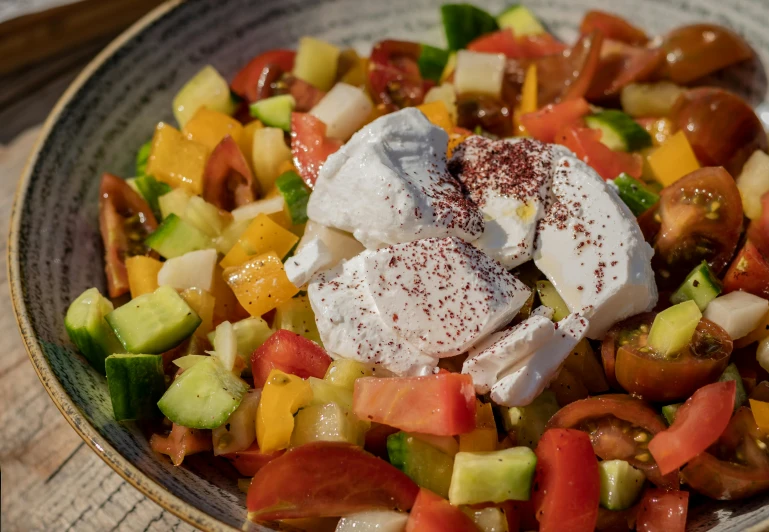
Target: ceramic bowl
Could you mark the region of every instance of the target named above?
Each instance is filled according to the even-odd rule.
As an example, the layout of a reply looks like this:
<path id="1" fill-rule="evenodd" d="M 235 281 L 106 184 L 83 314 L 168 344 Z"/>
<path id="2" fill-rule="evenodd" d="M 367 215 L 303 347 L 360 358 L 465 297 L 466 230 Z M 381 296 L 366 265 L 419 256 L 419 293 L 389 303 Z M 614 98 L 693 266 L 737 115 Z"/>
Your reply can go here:
<path id="1" fill-rule="evenodd" d="M 12 296 L 22 336 L 39 377 L 61 412 L 89 445 L 124 478 L 163 507 L 200 528 L 212 530 L 232 529 L 269 530 L 255 524 L 245 524 L 245 501 L 236 484 L 237 474 L 228 465 L 196 455 L 177 468 L 150 450 L 146 436 L 132 424 L 118 424 L 113 418 L 105 379 L 90 368 L 75 351 L 66 334 L 62 320 L 69 303 L 87 287 L 105 288 L 97 214 L 99 177 L 104 171 L 127 177 L 132 174 L 134 153 L 150 136 L 158 120 L 172 121 L 171 100 L 176 91 L 205 64 L 212 64 L 228 78 L 257 53 L 276 47 L 293 47 L 302 35 L 312 35 L 367 53 L 371 44 L 383 38 L 403 38 L 440 45 L 443 40 L 439 19 L 440 0 L 191 0 L 163 5 L 124 33 L 90 64 L 66 92 L 45 124 L 41 138 L 21 179 L 14 208 L 9 246 L 9 264 Z M 730 26 L 746 37 L 760 55 L 761 62 L 769 65 L 769 6 L 765 0 L 532 0 L 529 5 L 554 33 L 570 42 L 585 10 L 595 8 L 617 12 L 654 34 L 687 22 L 710 21 Z M 731 504 L 694 499 L 690 513 L 692 530 L 739 530 L 752 526 L 769 528 L 769 496 Z M 758 107 L 765 103 L 766 80 L 759 62 L 729 72 L 715 81 L 736 88 Z M 503 1 L 477 2 L 495 12 L 502 8 Z"/>

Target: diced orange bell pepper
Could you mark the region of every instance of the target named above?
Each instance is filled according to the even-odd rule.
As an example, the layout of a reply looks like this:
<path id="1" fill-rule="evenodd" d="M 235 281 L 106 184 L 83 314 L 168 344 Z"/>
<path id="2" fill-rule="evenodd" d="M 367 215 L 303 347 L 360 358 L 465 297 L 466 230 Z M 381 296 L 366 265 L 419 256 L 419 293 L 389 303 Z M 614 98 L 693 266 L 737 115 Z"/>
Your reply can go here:
<path id="1" fill-rule="evenodd" d="M 132 256 L 125 260 L 131 297 L 135 298 L 141 295 L 154 292 L 158 288 L 157 275 L 162 266 L 161 262 L 153 258 L 146 256 Z"/>
<path id="2" fill-rule="evenodd" d="M 269 374 L 263 390 L 257 410 L 256 423 L 256 432 L 259 449 L 264 453 L 268 453 L 287 448 L 289 444 L 294 426 L 294 414 L 301 408 L 309 404 L 313 396 L 312 388 L 308 382 L 300 377 L 286 373 L 274 368 Z"/>
<path id="3" fill-rule="evenodd" d="M 253 120 L 244 126 L 242 132 L 239 142 L 239 146 L 244 156 L 250 165 L 252 164 L 253 144 L 254 133 L 255 131 L 264 127 L 262 123 L 258 120 Z"/>
<path id="4" fill-rule="evenodd" d="M 658 148 L 648 156 L 648 162 L 652 170 L 655 179 L 664 186 L 669 186 L 679 179 L 700 168 L 699 163 L 687 138 L 683 131 L 679 131 L 670 137 Z"/>
<path id="5" fill-rule="evenodd" d="M 170 126 L 161 122 L 156 128 L 152 141 L 151 150 L 147 166 L 147 173 L 175 188 L 180 187 L 191 193 L 199 195 L 202 193 L 203 177 L 210 150 L 204 145 L 186 138 L 181 132 Z"/>
<path id="6" fill-rule="evenodd" d="M 182 132 L 187 139 L 197 142 L 212 150 L 228 135 L 240 145 L 243 134 L 243 127 L 239 121 L 232 117 L 222 113 L 211 110 L 205 107 L 201 107 L 183 127 Z"/>
<path id="7" fill-rule="evenodd" d="M 530 136 L 527 130 L 520 122 L 520 118 L 523 114 L 535 112 L 538 108 L 538 101 L 537 97 L 538 83 L 536 64 L 531 64 L 527 69 L 521 92 L 521 100 L 518 108 L 514 112 L 515 136 L 524 137 Z"/>
<path id="8" fill-rule="evenodd" d="M 235 296 L 232 290 L 225 281 L 223 277 L 223 270 L 220 265 L 216 265 L 214 273 L 214 278 L 212 292 L 214 299 L 213 326 L 215 327 L 224 321 L 236 322 L 251 316 L 245 310 Z"/>
<path id="9" fill-rule="evenodd" d="M 749 399 L 750 406 L 756 423 L 760 429 L 766 433 L 769 433 L 769 403 L 763 401 L 759 401 L 755 399 Z"/>
<path id="10" fill-rule="evenodd" d="M 488 452 L 497 450 L 498 440 L 498 435 L 494 418 L 492 407 L 491 403 L 480 403 L 479 401 L 476 416 L 476 427 L 472 432 L 459 435 L 459 448 L 460 452 Z"/>
<path id="11" fill-rule="evenodd" d="M 238 266 L 224 269 L 224 278 L 241 304 L 251 316 L 260 316 L 272 310 L 298 293 L 299 289 L 290 282 L 284 270 L 282 260 L 272 251 L 249 260 Z"/>
<path id="12" fill-rule="evenodd" d="M 257 216 L 248 226 L 237 242 L 220 263 L 224 269 L 242 264 L 252 257 L 273 251 L 282 259 L 290 251 L 299 240 L 296 235 L 282 227 L 266 214 L 262 213 Z"/>
<path id="13" fill-rule="evenodd" d="M 417 107 L 427 118 L 433 124 L 443 129 L 449 134 L 452 132 L 455 126 L 452 120 L 449 112 L 444 102 L 439 100 L 438 100 L 423 104 Z"/>
<path id="14" fill-rule="evenodd" d="M 463 128 L 455 127 L 449 135 L 449 140 L 447 150 L 447 157 L 450 158 L 453 152 L 459 144 L 472 135 L 472 132 Z"/>
<path id="15" fill-rule="evenodd" d="M 213 330 L 213 319 L 215 304 L 215 297 L 207 291 L 199 288 L 189 288 L 182 291 L 180 295 L 191 308 L 198 314 L 201 319 L 201 323 L 195 332 L 198 336 L 205 337 Z"/>

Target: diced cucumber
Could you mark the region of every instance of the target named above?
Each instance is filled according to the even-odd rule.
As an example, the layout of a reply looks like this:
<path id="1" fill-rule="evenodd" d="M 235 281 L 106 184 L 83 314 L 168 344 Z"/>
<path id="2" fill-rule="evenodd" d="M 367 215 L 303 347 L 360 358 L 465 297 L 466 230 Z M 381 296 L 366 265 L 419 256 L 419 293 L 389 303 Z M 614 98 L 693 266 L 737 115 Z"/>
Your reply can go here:
<path id="1" fill-rule="evenodd" d="M 686 89 L 668 81 L 662 81 L 654 83 L 630 83 L 621 90 L 621 104 L 624 111 L 634 117 L 665 117 L 670 115 L 673 107 L 680 96 Z"/>
<path id="2" fill-rule="evenodd" d="M 418 59 L 418 63 L 421 75 L 425 79 L 431 80 L 438 83 L 449 59 L 450 51 L 423 44 L 421 47 L 420 55 Z"/>
<path id="3" fill-rule="evenodd" d="M 353 407 L 353 390 L 334 385 L 325 380 L 312 377 L 306 379 L 312 388 L 313 396 L 311 404 L 318 405 L 322 405 L 332 403 L 337 404 L 348 411 L 352 411 Z"/>
<path id="4" fill-rule="evenodd" d="M 170 214 L 145 241 L 145 245 L 156 251 L 166 259 L 177 257 L 192 251 L 214 248 L 211 238 L 175 214 Z"/>
<path id="5" fill-rule="evenodd" d="M 640 496 L 644 486 L 646 477 L 643 472 L 635 468 L 626 461 L 622 460 L 606 460 L 599 462 L 600 486 L 600 505 L 609 510 L 624 510 L 633 506 Z"/>
<path id="6" fill-rule="evenodd" d="M 141 146 L 137 152 L 135 160 L 135 168 L 137 176 L 142 176 L 146 175 L 146 169 L 148 161 L 151 152 L 152 142 L 152 138 L 145 143 Z"/>
<path id="7" fill-rule="evenodd" d="M 666 405 L 661 408 L 662 414 L 668 425 L 672 425 L 675 419 L 678 410 L 684 403 L 675 403 L 677 404 Z"/>
<path id="8" fill-rule="evenodd" d="M 239 406 L 229 417 L 226 422 L 212 431 L 214 455 L 218 455 L 247 450 L 256 439 L 256 414 L 261 394 L 261 390 L 250 389 L 243 397 Z"/>
<path id="9" fill-rule="evenodd" d="M 638 180 L 625 173 L 623 173 L 612 181 L 616 185 L 618 193 L 623 202 L 628 206 L 635 216 L 639 216 L 653 206 L 659 201 L 659 195 L 651 190 Z"/>
<path id="10" fill-rule="evenodd" d="M 158 198 L 158 202 L 162 217 L 162 218 L 166 218 L 173 214 L 177 215 L 178 217 L 183 218 L 185 214 L 187 206 L 192 196 L 189 192 L 181 188 L 177 188 Z"/>
<path id="11" fill-rule="evenodd" d="M 696 303 L 700 311 L 704 311 L 710 302 L 716 298 L 722 291 L 722 284 L 706 262 L 704 261 L 694 268 L 675 292 L 670 296 L 670 302 L 674 304 L 681 303 L 685 301 L 692 300 Z"/>
<path id="12" fill-rule="evenodd" d="M 484 34 L 492 32 L 499 28 L 496 19 L 484 10 L 466 3 L 458 4 L 445 4 L 441 6 L 441 16 L 448 44 L 451 51 L 459 50 L 465 48 L 471 41 Z"/>
<path id="13" fill-rule="evenodd" d="M 291 115 L 296 105 L 295 99 L 289 94 L 270 97 L 260 100 L 251 104 L 249 108 L 251 116 L 260 120 L 266 126 L 279 128 L 287 132 L 291 131 Z"/>
<path id="14" fill-rule="evenodd" d="M 403 432 L 399 432 L 388 436 L 387 441 L 388 458 L 391 464 L 401 470 L 419 486 L 430 490 L 442 497 L 447 499 L 451 482 L 454 461 L 452 457 L 423 441 Z"/>
<path id="15" fill-rule="evenodd" d="M 719 382 L 731 381 L 735 381 L 736 387 L 736 391 L 734 405 L 734 412 L 741 407 L 747 399 L 747 395 L 742 378 L 739 371 L 734 363 L 730 363 L 719 378 Z"/>
<path id="16" fill-rule="evenodd" d="M 374 372 L 371 367 L 353 359 L 339 359 L 333 361 L 329 366 L 324 377 L 325 380 L 336 386 L 353 391 L 355 380 L 359 378 L 373 376 Z"/>
<path id="17" fill-rule="evenodd" d="M 605 110 L 585 117 L 585 123 L 591 128 L 602 131 L 601 142 L 612 150 L 626 152 L 639 150 L 652 146 L 652 140 L 650 134 L 628 114 L 617 110 Z"/>
<path id="18" fill-rule="evenodd" d="M 173 107 L 174 115 L 180 127 L 184 126 L 200 107 L 205 107 L 211 110 L 231 115 L 235 112 L 235 105 L 230 96 L 229 84 L 212 66 L 207 65 L 185 84 L 176 95 L 173 100 Z"/>
<path id="19" fill-rule="evenodd" d="M 178 358 L 173 360 L 173 364 L 182 369 L 182 370 L 186 370 L 209 357 L 206 355 L 200 355 L 190 354 Z"/>
<path id="20" fill-rule="evenodd" d="M 290 447 L 297 447 L 315 441 L 331 441 L 351 443 L 363 447 L 365 436 L 368 425 L 357 418 L 354 413 L 334 403 L 329 403 L 322 405 L 310 405 L 299 410 L 294 418 L 294 429 L 291 436 Z"/>
<path id="21" fill-rule="evenodd" d="M 297 225 L 302 224 L 307 222 L 308 218 L 306 210 L 310 195 L 310 191 L 300 176 L 295 171 L 289 171 L 280 175 L 276 181 L 275 185 L 285 201 L 285 207 L 291 219 L 292 224 Z"/>
<path id="22" fill-rule="evenodd" d="M 521 407 L 512 407 L 506 410 L 505 425 L 508 430 L 515 433 L 517 445 L 535 449 L 545 430 L 546 424 L 559 409 L 555 394 L 549 390 L 545 390 L 529 405 Z"/>
<path id="23" fill-rule="evenodd" d="M 516 447 L 498 451 L 479 453 L 459 452 L 455 457 L 454 466 L 449 493 L 449 500 L 452 505 L 502 502 L 508 500 L 529 500 L 537 459 L 533 451 L 526 447 Z"/>
<path id="24" fill-rule="evenodd" d="M 504 532 L 508 531 L 508 525 L 506 516 L 501 508 L 489 507 L 480 509 L 471 507 L 461 507 L 462 511 L 471 518 L 480 532 Z"/>
<path id="25" fill-rule="evenodd" d="M 667 357 L 674 355 L 689 345 L 702 315 L 695 301 L 690 300 L 670 307 L 659 313 L 655 318 L 648 336 L 648 344 L 660 354 Z"/>
<path id="26" fill-rule="evenodd" d="M 159 354 L 169 350 L 179 344 L 194 332 L 201 322 L 200 318 L 171 286 L 161 286 L 155 292 L 142 295 L 107 314 L 105 318 L 128 353 L 141 354 Z"/>
<path id="27" fill-rule="evenodd" d="M 536 289 L 542 304 L 553 309 L 552 321 L 559 321 L 569 315 L 570 312 L 567 306 L 551 282 L 546 280 L 536 281 Z"/>
<path id="28" fill-rule="evenodd" d="M 158 355 L 131 354 L 116 354 L 108 357 L 105 362 L 107 381 L 114 414 L 117 421 L 151 419 L 161 416 L 156 403 L 165 391 L 165 379 L 162 356 Z"/>
<path id="29" fill-rule="evenodd" d="M 160 219 L 161 215 L 161 211 L 159 202 L 159 198 L 172 190 L 168 184 L 158 181 L 153 176 L 141 175 L 135 179 L 134 183 L 140 195 L 145 199 L 157 218 Z"/>
<path id="30" fill-rule="evenodd" d="M 116 353 L 122 353 L 124 349 L 105 320 L 105 316 L 114 310 L 113 304 L 106 298 L 102 296 L 97 288 L 90 288 L 82 293 L 69 307 L 65 319 L 65 328 L 71 340 L 80 352 L 96 370 L 105 375 L 105 359 L 109 356 Z"/>
<path id="31" fill-rule="evenodd" d="M 186 427 L 200 429 L 213 429 L 222 425 L 239 406 L 248 389 L 248 385 L 238 377 L 224 368 L 217 357 L 207 357 L 207 359 L 196 364 L 176 378 L 158 402 L 158 406 L 164 415 L 175 423 Z"/>
<path id="32" fill-rule="evenodd" d="M 293 332 L 313 341 L 322 346 L 322 342 L 320 336 L 315 320 L 315 315 L 309 302 L 309 298 L 305 295 L 300 295 L 284 302 L 277 306 L 273 326 L 276 330 L 281 329 L 285 329 Z"/>
<path id="33" fill-rule="evenodd" d="M 310 37 L 302 37 L 300 41 L 294 63 L 293 75 L 300 79 L 309 83 L 319 89 L 325 91 L 330 90 L 335 82 L 340 52 L 339 48 L 327 42 Z"/>
<path id="34" fill-rule="evenodd" d="M 510 6 L 497 17 L 497 22 L 500 28 L 508 28 L 512 29 L 515 36 L 518 37 L 529 35 L 539 35 L 547 32 L 540 22 L 527 7 L 518 4 Z"/>
<path id="35" fill-rule="evenodd" d="M 747 335 L 758 327 L 769 309 L 769 302 L 765 299 L 744 291 L 736 291 L 718 297 L 710 302 L 704 313 L 704 317 L 720 326 L 728 333 L 732 340 L 737 340 Z"/>

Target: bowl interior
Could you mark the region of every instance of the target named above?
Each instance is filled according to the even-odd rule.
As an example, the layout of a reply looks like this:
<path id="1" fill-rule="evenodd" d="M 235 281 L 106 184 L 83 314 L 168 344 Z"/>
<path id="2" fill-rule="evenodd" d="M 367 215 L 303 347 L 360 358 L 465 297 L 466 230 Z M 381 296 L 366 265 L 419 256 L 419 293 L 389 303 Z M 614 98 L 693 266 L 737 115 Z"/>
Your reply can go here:
<path id="1" fill-rule="evenodd" d="M 123 475 L 167 508 L 204 528 L 244 528 L 245 501 L 236 484 L 237 473 L 223 461 L 194 455 L 179 469 L 150 451 L 146 436 L 134 424 L 121 425 L 113 420 L 105 379 L 92 370 L 75 351 L 64 330 L 63 320 L 68 304 L 87 287 L 105 288 L 97 213 L 99 175 L 105 171 L 130 178 L 136 149 L 152 135 L 154 125 L 161 120 L 173 123 L 170 100 L 181 85 L 205 64 L 212 64 L 229 79 L 249 58 L 266 49 L 295 46 L 299 36 L 312 35 L 367 53 L 372 43 L 383 38 L 401 38 L 443 45 L 439 16 L 440 0 L 391 0 L 384 2 L 349 0 L 190 0 L 164 12 L 122 43 L 73 90 L 56 118 L 48 123 L 44 140 L 23 179 L 14 214 L 10 260 L 12 291 L 22 333 L 38 372 L 55 401 L 87 442 Z M 651 33 L 660 33 L 683 22 L 710 21 L 727 25 L 745 35 L 759 53 L 761 61 L 731 70 L 713 81 L 743 93 L 761 112 L 766 107 L 766 77 L 761 64 L 769 64 L 769 9 L 763 0 L 543 0 L 529 4 L 558 36 L 572 41 L 585 10 L 595 8 L 620 13 Z M 739 503 L 715 503 L 697 499 L 690 510 L 692 530 L 741 529 L 769 518 L 769 496 Z M 496 13 L 506 2 L 475 2 Z M 245 529 L 263 529 L 251 523 Z"/>

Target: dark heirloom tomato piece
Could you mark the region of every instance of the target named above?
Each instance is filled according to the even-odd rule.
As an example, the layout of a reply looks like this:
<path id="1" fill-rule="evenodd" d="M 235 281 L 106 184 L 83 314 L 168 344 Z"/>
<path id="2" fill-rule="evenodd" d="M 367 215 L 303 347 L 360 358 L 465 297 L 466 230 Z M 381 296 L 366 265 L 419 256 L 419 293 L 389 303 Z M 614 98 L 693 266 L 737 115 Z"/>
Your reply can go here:
<path id="1" fill-rule="evenodd" d="M 580 26 L 580 32 L 582 35 L 589 34 L 594 31 L 598 31 L 602 33 L 605 38 L 633 45 L 641 46 L 646 44 L 649 39 L 645 32 L 631 24 L 623 18 L 612 14 L 597 10 L 591 10 L 586 13 Z"/>
<path id="2" fill-rule="evenodd" d="M 648 48 L 644 46 L 634 46 L 618 41 L 605 38 L 602 45 L 600 62 L 586 96 L 590 100 L 598 100 L 617 95 L 622 88 L 631 83 L 644 81 L 648 80 L 664 60 L 664 51 L 660 48 Z"/>
<path id="3" fill-rule="evenodd" d="M 765 258 L 751 241 L 747 240 L 728 270 L 724 278 L 724 291 L 728 293 L 733 291 L 742 290 L 764 298 L 769 298 L 769 264 Z"/>
<path id="4" fill-rule="evenodd" d="M 421 51 L 421 45 L 417 43 L 393 40 L 387 40 L 377 43 L 372 50 L 369 63 L 369 85 L 370 91 L 376 102 L 384 104 L 391 110 L 422 104 L 425 93 L 422 77 L 418 65 L 418 61 Z"/>
<path id="5" fill-rule="evenodd" d="M 722 89 L 709 87 L 704 87 L 690 90 L 680 96 L 671 112 L 671 119 L 678 130 L 684 131 L 699 161 L 706 166 L 723 166 L 734 176 L 738 175 L 747 159 L 757 150 L 767 150 L 767 135 L 761 122 L 751 107 L 740 97 Z"/>
<path id="6" fill-rule="evenodd" d="M 655 239 L 653 265 L 658 274 L 658 280 L 662 286 L 677 285 L 701 260 L 706 260 L 716 274 L 720 274 L 732 258 L 737 246 L 743 221 L 742 200 L 732 176 L 722 168 L 702 168 L 686 176 L 661 191 L 659 206 L 660 229 Z"/>
<path id="7" fill-rule="evenodd" d="M 717 442 L 710 449 L 693 459 L 681 472 L 682 480 L 694 490 L 711 498 L 722 500 L 729 500 L 746 498 L 769 489 L 769 456 L 767 452 L 769 438 L 756 424 L 751 411 L 745 407 L 741 407 L 731 419 L 726 429 Z"/>
<path id="8" fill-rule="evenodd" d="M 642 400 L 623 394 L 608 394 L 577 401 L 562 408 L 549 420 L 547 428 L 573 428 L 589 433 L 596 455 L 603 460 L 621 459 L 642 470 L 651 482 L 662 488 L 673 489 L 679 485 L 676 471 L 664 476 L 660 474 L 658 467 L 648 450 L 648 444 L 654 435 L 666 429 L 666 424 L 658 414 Z"/>
<path id="9" fill-rule="evenodd" d="M 225 211 L 229 211 L 252 202 L 259 196 L 259 190 L 253 190 L 260 185 L 254 180 L 250 167 L 238 145 L 228 134 L 214 149 L 206 164 L 203 180 L 203 198 L 208 202 Z"/>
<path id="10" fill-rule="evenodd" d="M 689 493 L 681 490 L 671 490 L 647 489 L 638 507 L 637 519 L 635 528 L 636 532 L 686 532 L 686 520 L 688 511 Z"/>
<path id="11" fill-rule="evenodd" d="M 248 101 L 252 102 L 270 96 L 270 85 L 285 72 L 290 72 L 293 68 L 296 52 L 291 50 L 276 49 L 264 53 L 254 58 L 242 69 L 238 73 L 231 84 L 231 90 Z"/>
<path id="12" fill-rule="evenodd" d="M 660 68 L 659 75 L 678 84 L 686 84 L 726 67 L 749 59 L 754 57 L 754 52 L 748 43 L 741 37 L 725 27 L 713 24 L 696 24 L 677 28 L 669 33 L 663 38 L 661 47 L 665 50 L 666 63 Z"/>
<path id="13" fill-rule="evenodd" d="M 144 244 L 145 237 L 157 228 L 157 221 L 147 202 L 122 179 L 106 172 L 102 177 L 99 192 L 99 224 L 105 252 L 105 271 L 107 276 L 109 296 L 114 298 L 127 293 L 129 288 L 125 259 L 130 256 L 146 254 L 147 250 Z"/>
<path id="14" fill-rule="evenodd" d="M 478 127 L 490 133 L 503 137 L 513 136 L 514 130 L 512 109 L 502 101 L 490 96 L 466 94 L 457 97 L 458 126 L 473 131 Z"/>
<path id="15" fill-rule="evenodd" d="M 727 333 L 721 327 L 706 319 L 701 320 L 688 347 L 674 356 L 666 357 L 657 354 L 647 344 L 648 334 L 655 317 L 656 313 L 646 313 L 631 318 L 613 326 L 602 342 L 602 355 L 607 377 L 630 393 L 649 401 L 660 402 L 672 402 L 688 398 L 700 387 L 717 380 L 727 366 L 732 349 L 732 342 Z"/>
<path id="16" fill-rule="evenodd" d="M 313 442 L 292 449 L 262 467 L 252 480 L 247 497 L 247 508 L 255 520 L 265 520 L 317 517 L 335 517 L 372 509 L 395 509 L 407 512 L 414 504 L 419 488 L 411 479 L 395 467 L 351 444 L 332 442 Z"/>

